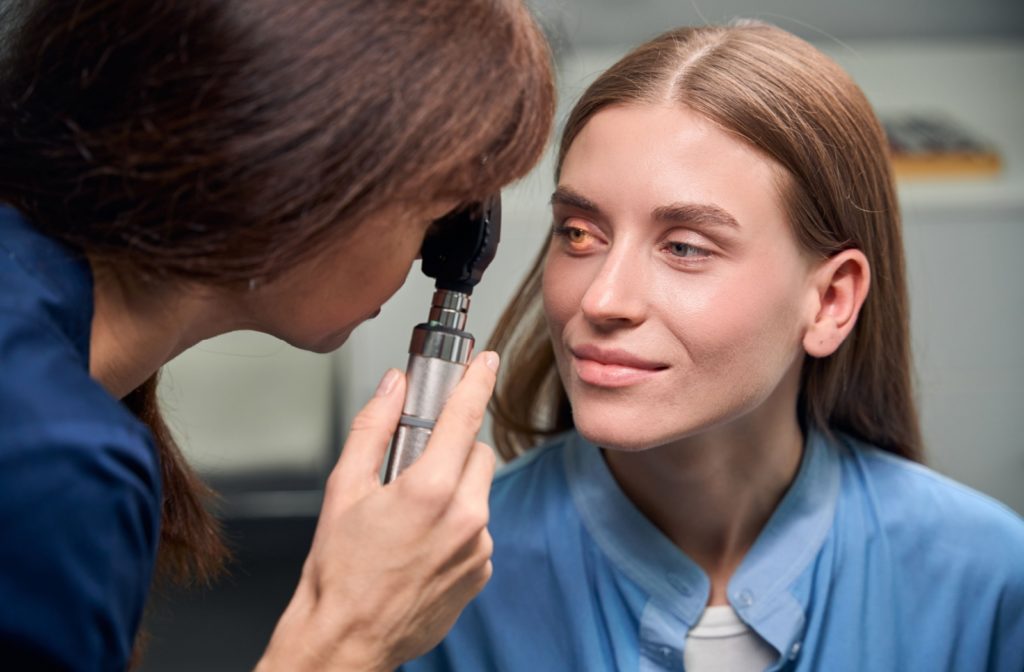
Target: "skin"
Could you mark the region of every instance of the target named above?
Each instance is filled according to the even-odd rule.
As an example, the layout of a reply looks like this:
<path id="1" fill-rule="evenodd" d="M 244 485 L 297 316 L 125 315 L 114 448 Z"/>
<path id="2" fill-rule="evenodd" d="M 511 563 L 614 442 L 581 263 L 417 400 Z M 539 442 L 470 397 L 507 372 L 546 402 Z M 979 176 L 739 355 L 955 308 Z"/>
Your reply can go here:
<path id="1" fill-rule="evenodd" d="M 431 649 L 448 631 L 467 602 L 480 591 L 490 576 L 492 541 L 487 531 L 488 493 L 494 470 L 493 450 L 475 440 L 495 383 L 498 355 L 484 351 L 473 361 L 443 410 L 424 455 L 389 486 L 381 486 L 378 475 L 405 399 L 405 376 L 397 370 L 387 371 L 376 394 L 355 418 L 339 460 L 328 481 L 317 529 L 296 592 L 275 630 L 258 670 L 388 670 Z M 452 203 L 435 203 L 426 207 L 387 211 L 377 220 L 365 222 L 350 238 L 327 247 L 312 261 L 250 291 L 207 287 L 184 283 L 161 286 L 122 283 L 114 270 L 94 266 L 95 302 L 90 358 L 91 375 L 119 399 L 151 376 L 164 363 L 200 340 L 237 329 L 258 329 L 304 349 L 325 352 L 340 346 L 356 326 L 372 316 L 405 280 L 430 221 L 451 209 Z"/>
<path id="2" fill-rule="evenodd" d="M 289 270 L 269 284 L 256 280 L 254 288 L 241 290 L 181 283 L 158 286 L 121 282 L 115 270 L 94 266 L 95 285 L 90 364 L 90 371 L 114 396 L 121 398 L 144 381 L 162 365 L 201 340 L 234 330 L 247 329 L 271 334 L 296 347 L 317 352 L 329 352 L 339 348 L 358 325 L 374 316 L 384 302 L 402 285 L 419 250 L 430 222 L 453 208 L 455 203 L 444 202 L 417 206 L 390 208 L 327 248 L 308 263 Z"/>
<path id="3" fill-rule="evenodd" d="M 786 178 L 780 166 L 735 136 L 682 105 L 668 103 L 608 107 L 596 114 L 579 133 L 566 155 L 553 201 L 554 229 L 544 272 L 544 305 L 560 375 L 572 405 L 575 426 L 585 438 L 603 447 L 608 466 L 626 494 L 673 542 L 703 568 L 711 580 L 710 604 L 726 604 L 727 583 L 796 475 L 804 439 L 796 413 L 801 364 L 806 356 L 827 357 L 851 331 L 869 285 L 869 267 L 861 251 L 849 250 L 827 259 L 814 258 L 799 247 L 780 198 Z"/>

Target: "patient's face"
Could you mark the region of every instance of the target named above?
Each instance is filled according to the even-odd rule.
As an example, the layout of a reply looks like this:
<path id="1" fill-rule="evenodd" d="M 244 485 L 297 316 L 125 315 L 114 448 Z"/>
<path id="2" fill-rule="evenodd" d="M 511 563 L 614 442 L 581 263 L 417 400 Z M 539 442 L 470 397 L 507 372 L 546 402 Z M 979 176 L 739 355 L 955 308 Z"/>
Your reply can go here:
<path id="1" fill-rule="evenodd" d="M 728 424 L 760 417 L 788 372 L 797 371 L 803 356 L 801 338 L 814 313 L 811 261 L 800 251 L 781 203 L 777 165 L 700 115 L 679 106 L 632 105 L 607 108 L 594 116 L 576 138 L 566 156 L 553 202 L 555 232 L 550 243 L 543 281 L 544 304 L 560 374 L 572 404 L 576 426 L 585 437 L 608 448 L 641 449 L 662 445 Z"/>

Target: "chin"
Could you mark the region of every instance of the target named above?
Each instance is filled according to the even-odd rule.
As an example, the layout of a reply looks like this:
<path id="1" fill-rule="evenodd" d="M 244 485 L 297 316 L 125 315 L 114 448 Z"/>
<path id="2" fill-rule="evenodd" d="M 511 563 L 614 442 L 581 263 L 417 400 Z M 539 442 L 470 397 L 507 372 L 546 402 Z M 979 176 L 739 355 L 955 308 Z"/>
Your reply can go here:
<path id="1" fill-rule="evenodd" d="M 634 436 L 626 436 L 613 433 L 597 432 L 599 433 L 589 432 L 577 426 L 576 431 L 585 439 L 596 446 L 610 450 L 622 452 L 641 452 L 661 445 L 656 442 L 648 442 L 642 438 L 638 438 Z"/>
<path id="2" fill-rule="evenodd" d="M 325 354 L 330 353 L 336 350 L 346 343 L 351 333 L 348 329 L 340 334 L 335 334 L 307 349 L 318 354 Z"/>
<path id="3" fill-rule="evenodd" d="M 346 328 L 345 330 L 317 338 L 319 339 L 290 337 L 281 339 L 294 347 L 302 350 L 319 354 L 328 354 L 340 348 L 348 339 L 351 334 L 351 328 Z"/>
<path id="4" fill-rule="evenodd" d="M 653 426 L 650 421 L 649 412 L 630 412 L 625 409 L 617 409 L 610 412 L 595 409 L 590 412 L 584 411 L 578 412 L 574 410 L 573 417 L 576 431 L 588 441 L 604 448 L 628 452 L 637 452 L 663 445 L 675 438 L 671 433 Z"/>
<path id="5" fill-rule="evenodd" d="M 576 431 L 588 441 L 604 448 L 626 452 L 638 452 L 667 445 L 693 437 L 728 424 L 735 415 L 710 412 L 712 409 L 690 409 L 697 412 L 687 417 L 677 406 L 663 413 L 658 409 L 646 405 L 598 404 L 588 403 L 573 407 L 573 418 Z"/>

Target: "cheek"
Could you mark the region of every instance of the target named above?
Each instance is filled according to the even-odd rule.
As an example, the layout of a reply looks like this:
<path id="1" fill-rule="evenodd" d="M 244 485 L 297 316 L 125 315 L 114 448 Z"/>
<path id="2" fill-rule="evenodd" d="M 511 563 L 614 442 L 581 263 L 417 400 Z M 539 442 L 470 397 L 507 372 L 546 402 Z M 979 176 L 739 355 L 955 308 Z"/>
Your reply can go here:
<path id="1" fill-rule="evenodd" d="M 404 283 L 418 254 L 420 245 L 416 240 L 400 240 L 381 247 L 364 257 L 355 283 L 362 288 L 361 293 L 365 293 L 370 303 L 377 304 L 371 307 L 378 306 L 391 298 Z"/>
<path id="2" fill-rule="evenodd" d="M 395 294 L 399 288 L 403 285 L 409 274 L 417 255 L 418 249 L 415 251 L 406 250 L 388 262 L 388 268 L 386 272 L 381 274 L 383 279 L 382 286 L 385 301 Z"/>
<path id="3" fill-rule="evenodd" d="M 739 388 L 748 388 L 749 394 L 758 395 L 760 388 L 777 384 L 799 351 L 802 328 L 801 316 L 802 294 L 799 279 L 793 274 L 754 270 L 733 276 L 703 295 L 697 295 L 676 323 L 678 333 L 695 365 L 704 368 L 715 378 Z"/>
<path id="4" fill-rule="evenodd" d="M 542 279 L 542 289 L 543 309 L 558 370 L 562 379 L 566 380 L 568 362 L 564 342 L 564 333 L 569 322 L 578 314 L 581 301 L 586 289 L 586 280 L 581 275 L 579 265 L 571 263 L 578 260 L 557 259 L 550 255 L 545 263 Z"/>
<path id="5" fill-rule="evenodd" d="M 549 254 L 545 262 L 542 278 L 542 287 L 543 307 L 549 325 L 555 337 L 577 311 L 586 289 L 584 279 L 580 277 L 579 268 L 575 268 L 570 260 L 561 259 Z"/>

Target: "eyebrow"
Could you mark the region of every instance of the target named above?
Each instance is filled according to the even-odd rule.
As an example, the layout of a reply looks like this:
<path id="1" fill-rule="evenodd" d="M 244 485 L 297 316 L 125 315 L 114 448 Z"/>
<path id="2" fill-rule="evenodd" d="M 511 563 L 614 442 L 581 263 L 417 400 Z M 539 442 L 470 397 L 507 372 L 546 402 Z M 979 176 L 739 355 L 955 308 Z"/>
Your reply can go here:
<path id="1" fill-rule="evenodd" d="M 652 219 L 661 222 L 721 227 L 737 229 L 741 227 L 731 214 L 721 207 L 711 204 L 676 203 L 657 207 L 652 212 Z M 550 201 L 552 206 L 560 205 L 574 208 L 595 215 L 603 215 L 599 205 L 568 187 L 559 186 L 552 195 Z"/>
<path id="2" fill-rule="evenodd" d="M 559 186 L 552 195 L 550 201 L 552 206 L 560 205 L 575 208 L 593 214 L 601 215 L 602 213 L 599 207 L 592 201 L 571 189 L 563 186 Z"/>
<path id="3" fill-rule="evenodd" d="M 653 218 L 657 221 L 673 223 L 687 224 L 738 229 L 739 225 L 735 218 L 728 212 L 719 206 L 708 204 L 677 203 L 656 208 L 652 213 Z"/>

